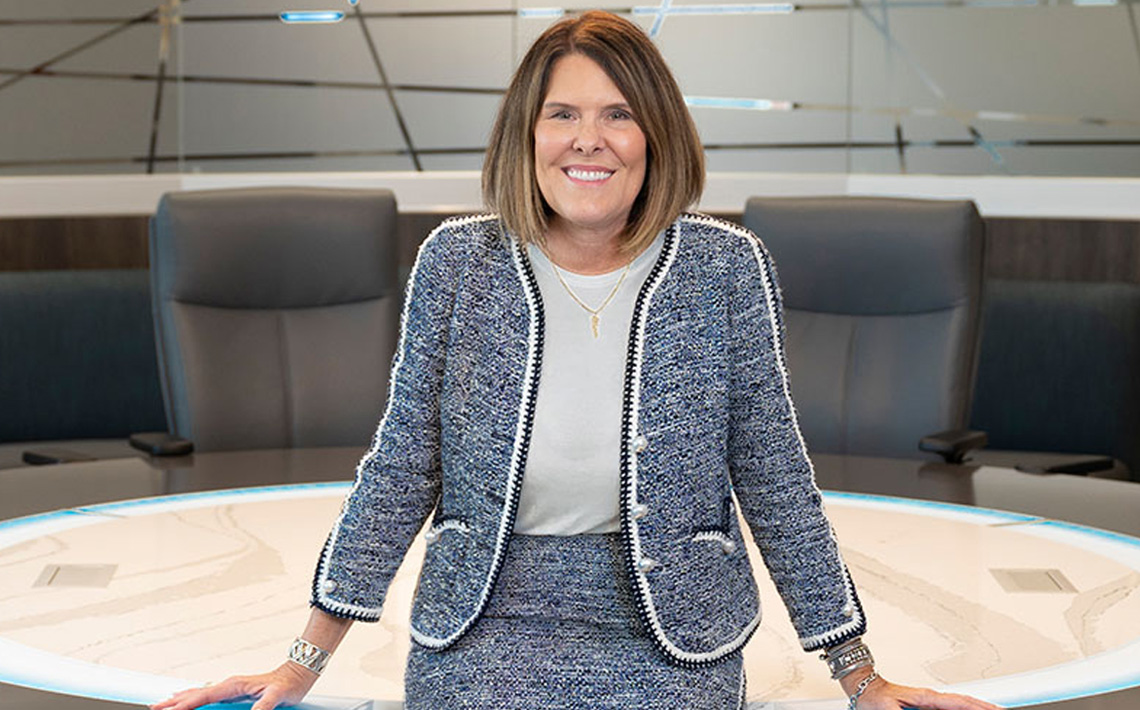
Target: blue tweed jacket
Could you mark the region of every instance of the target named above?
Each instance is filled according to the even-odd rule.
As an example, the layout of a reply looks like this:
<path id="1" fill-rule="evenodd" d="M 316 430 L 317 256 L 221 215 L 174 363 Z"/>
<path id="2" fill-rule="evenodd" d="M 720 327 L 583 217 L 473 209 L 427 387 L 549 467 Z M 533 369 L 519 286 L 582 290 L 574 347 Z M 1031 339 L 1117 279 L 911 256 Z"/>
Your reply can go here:
<path id="1" fill-rule="evenodd" d="M 636 299 L 630 332 L 623 398 L 620 513 L 625 559 L 642 620 L 661 650 L 678 665 L 711 663 L 742 647 L 760 623 L 760 603 L 735 511 L 737 500 L 807 651 L 832 645 L 863 632 L 864 614 L 826 518 L 791 400 L 783 353 L 780 299 L 772 262 L 757 237 L 740 227 L 702 215 L 685 214 L 667 230 L 662 251 Z M 368 621 L 379 618 L 387 587 L 417 531 L 434 509 L 428 548 L 412 612 L 412 638 L 428 648 L 446 649 L 478 619 L 493 589 L 511 535 L 530 440 L 544 343 L 543 303 L 526 253 L 491 214 L 447 220 L 425 240 L 410 278 L 386 410 L 341 513 L 325 545 L 314 578 L 312 604 L 334 615 Z"/>

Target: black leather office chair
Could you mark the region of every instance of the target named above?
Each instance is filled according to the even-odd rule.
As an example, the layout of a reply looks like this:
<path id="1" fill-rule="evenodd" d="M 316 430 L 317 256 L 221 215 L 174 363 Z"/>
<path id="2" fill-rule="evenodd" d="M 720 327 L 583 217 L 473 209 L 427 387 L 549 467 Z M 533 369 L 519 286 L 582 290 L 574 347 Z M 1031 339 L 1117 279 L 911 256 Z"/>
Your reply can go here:
<path id="1" fill-rule="evenodd" d="M 774 257 L 783 289 L 789 371 L 803 433 L 811 451 L 828 453 L 915 458 L 921 438 L 932 433 L 965 428 L 969 412 L 976 367 L 982 299 L 985 226 L 972 202 L 843 197 L 839 198 L 749 199 L 743 222 L 759 236 Z"/>
<path id="2" fill-rule="evenodd" d="M 162 384 L 170 431 L 205 451 L 241 449 L 351 445 L 366 446 L 384 408 L 390 362 L 397 336 L 399 294 L 395 198 L 389 191 L 274 188 L 171 193 L 163 197 L 151 222 L 150 246 L 153 310 Z"/>
<path id="3" fill-rule="evenodd" d="M 984 451 L 973 455 L 979 462 L 1017 465 L 1024 469 L 1048 472 L 1093 473 L 1101 477 L 1140 479 L 1140 285 L 1124 283 L 992 280 L 988 284 L 976 395 L 970 425 L 986 431 L 992 446 L 1013 451 L 999 452 Z"/>
<path id="4" fill-rule="evenodd" d="M 117 270 L 32 271 L 0 272 L 0 470 L 33 464 L 138 456 L 126 440 L 132 432 L 164 427 L 163 405 L 154 353 L 154 336 L 149 309 L 150 299 L 146 269 Z"/>

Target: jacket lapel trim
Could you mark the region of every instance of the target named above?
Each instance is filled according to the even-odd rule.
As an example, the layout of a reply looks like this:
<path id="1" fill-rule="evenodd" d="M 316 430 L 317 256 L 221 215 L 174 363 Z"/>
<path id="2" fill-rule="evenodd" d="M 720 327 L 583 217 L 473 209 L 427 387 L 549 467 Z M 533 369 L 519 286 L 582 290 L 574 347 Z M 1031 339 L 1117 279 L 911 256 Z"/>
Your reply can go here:
<path id="1" fill-rule="evenodd" d="M 812 486 L 816 494 L 821 493 L 816 483 L 814 469 L 798 421 L 798 414 L 790 393 L 790 379 L 785 359 L 784 337 L 785 333 L 781 313 L 776 296 L 776 280 L 770 256 L 758 237 L 749 231 L 736 228 L 732 230 L 747 239 L 759 267 L 762 279 L 771 332 L 774 340 L 773 347 L 781 377 L 782 390 L 789 407 L 798 444 L 810 472 Z M 847 607 L 852 610 L 851 620 L 828 632 L 801 639 L 802 648 L 809 651 L 833 645 L 857 633 L 864 625 L 864 612 L 856 594 L 854 584 L 844 562 L 840 558 L 840 564 L 844 572 L 844 588 Z M 833 528 L 829 523 L 829 534 L 837 552 L 839 547 Z"/>
<path id="2" fill-rule="evenodd" d="M 445 648 L 464 635 L 481 615 L 489 600 L 506 555 L 508 543 L 514 527 L 531 437 L 544 347 L 544 308 L 536 278 L 530 263 L 518 241 L 504 234 L 517 276 L 526 301 L 528 313 L 527 357 L 513 449 L 505 494 L 506 502 L 502 510 L 493 559 L 477 604 L 471 615 L 452 633 L 444 638 L 431 637 L 418 632 L 412 627 L 412 636 L 421 645 L 435 649 Z"/>
<path id="3" fill-rule="evenodd" d="M 393 404 L 395 387 L 401 374 L 406 348 L 406 329 L 412 294 L 414 290 L 417 273 L 425 248 L 444 229 L 492 219 L 491 215 L 476 215 L 470 217 L 449 219 L 437 226 L 420 245 L 417 256 L 405 287 L 405 296 L 399 324 L 399 337 L 389 378 L 387 403 L 371 445 L 357 465 L 354 483 L 346 498 L 336 521 L 324 546 L 313 581 L 312 597 L 320 603 L 321 608 L 342 616 L 358 620 L 373 621 L 380 618 L 381 609 L 351 604 L 333 600 L 325 590 L 325 584 L 329 577 L 330 557 L 337 543 L 347 509 L 347 502 L 356 492 L 362 482 L 364 465 L 377 451 Z"/>
<path id="4" fill-rule="evenodd" d="M 713 663 L 743 646 L 758 627 L 761 617 L 760 611 L 733 640 L 707 652 L 688 652 L 680 648 L 669 639 L 658 617 L 646 574 L 638 566 L 642 556 L 637 522 L 632 515 L 632 507 L 637 501 L 638 472 L 636 455 L 631 448 L 632 438 L 637 436 L 644 340 L 647 327 L 649 303 L 674 262 L 679 249 L 680 233 L 679 225 L 701 219 L 692 215 L 683 215 L 669 228 L 662 253 L 637 298 L 631 327 L 626 369 L 627 374 L 624 393 L 621 448 L 621 475 L 622 483 L 621 518 L 626 567 L 635 591 L 635 599 L 641 617 L 659 649 L 682 667 L 696 667 Z"/>

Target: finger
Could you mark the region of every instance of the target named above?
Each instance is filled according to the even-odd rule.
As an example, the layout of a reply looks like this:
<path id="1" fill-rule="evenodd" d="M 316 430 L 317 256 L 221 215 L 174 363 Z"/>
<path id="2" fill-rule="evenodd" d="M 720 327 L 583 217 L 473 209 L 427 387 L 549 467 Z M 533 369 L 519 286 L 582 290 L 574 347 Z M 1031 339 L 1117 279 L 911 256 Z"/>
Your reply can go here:
<path id="1" fill-rule="evenodd" d="M 251 710 L 274 710 L 281 702 L 282 698 L 282 694 L 275 686 L 270 686 L 266 688 L 264 693 L 258 701 L 252 705 Z"/>
<path id="2" fill-rule="evenodd" d="M 953 699 L 961 704 L 957 706 L 967 710 L 1002 710 L 1001 707 L 978 698 L 963 695 L 953 694 L 943 694 L 944 698 Z"/>
<path id="3" fill-rule="evenodd" d="M 178 705 L 166 710 L 189 710 L 209 704 L 248 697 L 249 691 L 249 679 L 242 677 L 231 677 L 213 685 L 184 691 L 177 696 Z"/>
<path id="4" fill-rule="evenodd" d="M 199 688 L 182 689 L 174 693 L 169 697 L 150 705 L 149 708 L 152 710 L 167 710 L 179 704 L 182 699 L 201 689 Z"/>
<path id="5" fill-rule="evenodd" d="M 202 694 L 202 688 L 195 688 L 177 692 L 169 698 L 151 706 L 152 710 L 186 710 L 189 708 L 194 708 L 205 703 L 198 700 L 198 696 Z"/>
<path id="6" fill-rule="evenodd" d="M 1002 710 L 997 706 L 982 700 L 963 695 L 943 693 L 928 689 L 907 688 L 907 693 L 900 699 L 905 708 L 914 708 L 918 710 Z"/>

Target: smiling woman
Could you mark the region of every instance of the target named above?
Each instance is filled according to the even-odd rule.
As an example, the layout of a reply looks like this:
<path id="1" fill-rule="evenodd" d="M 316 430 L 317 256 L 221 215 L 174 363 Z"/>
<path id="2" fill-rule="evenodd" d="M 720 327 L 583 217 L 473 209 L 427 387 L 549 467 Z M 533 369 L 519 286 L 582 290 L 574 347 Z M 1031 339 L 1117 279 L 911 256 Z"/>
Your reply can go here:
<path id="1" fill-rule="evenodd" d="M 256 710 L 303 698 L 353 620 L 377 621 L 397 567 L 428 516 L 433 516 L 411 616 L 412 645 L 405 675 L 406 709 L 544 710 L 553 708 L 731 710 L 744 707 L 743 647 L 760 623 L 760 603 L 740 523 L 749 524 L 805 651 L 820 651 L 856 709 L 992 710 L 990 703 L 891 684 L 879 677 L 862 635 L 866 618 L 824 511 L 792 403 L 784 361 L 781 302 L 773 264 L 755 234 L 703 215 L 682 213 L 700 196 L 704 175 L 700 143 L 678 88 L 656 47 L 635 24 L 606 12 L 590 12 L 553 24 L 527 52 L 504 97 L 482 173 L 486 202 L 499 213 L 448 220 L 425 241 L 409 280 L 387 408 L 317 565 L 309 624 L 279 669 L 182 694 L 157 707 L 178 710 L 237 696 L 257 696 Z"/>

